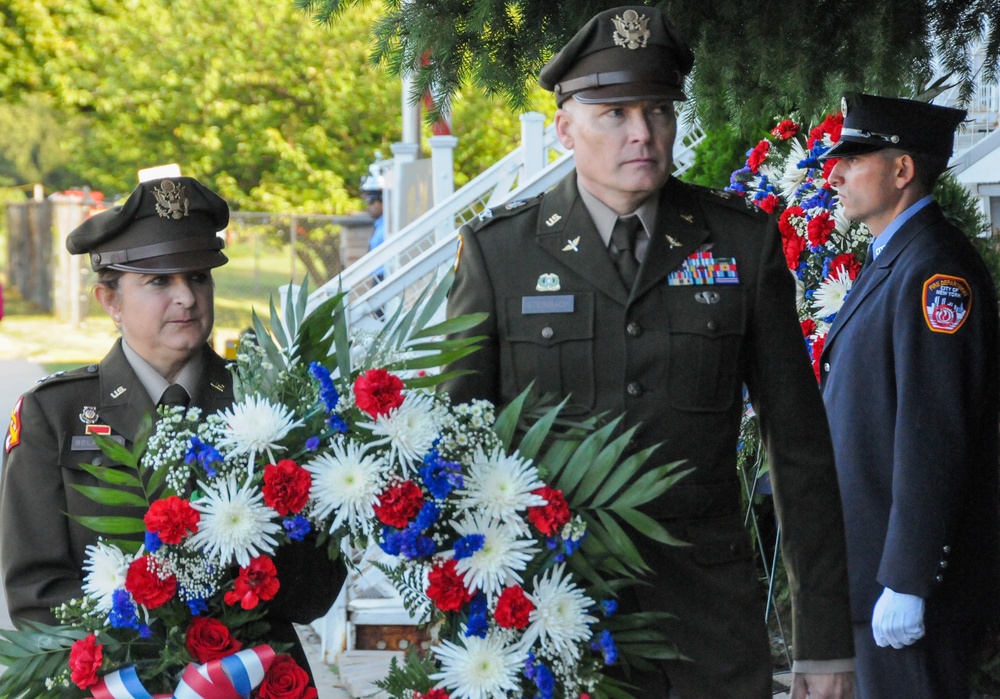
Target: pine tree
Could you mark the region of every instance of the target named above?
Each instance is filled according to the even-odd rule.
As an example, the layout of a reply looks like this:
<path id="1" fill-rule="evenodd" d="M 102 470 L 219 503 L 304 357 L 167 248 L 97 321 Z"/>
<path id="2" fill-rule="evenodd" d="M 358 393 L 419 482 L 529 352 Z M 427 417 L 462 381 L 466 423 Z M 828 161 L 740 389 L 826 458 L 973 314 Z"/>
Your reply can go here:
<path id="1" fill-rule="evenodd" d="M 654 3 L 666 12 L 695 50 L 696 60 L 692 92 L 702 123 L 709 127 L 728 122 L 741 129 L 765 116 L 796 109 L 806 117 L 817 116 L 837 104 L 841 90 L 852 89 L 908 97 L 920 93 L 933 74 L 932 56 L 936 54 L 962 88 L 962 99 L 970 99 L 977 72 L 984 83 L 996 83 L 1000 74 L 1000 0 L 784 0 L 778 3 L 755 0 L 662 0 Z M 622 3 L 615 0 L 294 0 L 296 6 L 323 22 L 333 23 L 346 5 L 382 3 L 381 17 L 374 28 L 373 63 L 385 65 L 392 74 L 413 74 L 415 95 L 422 94 L 433 84 L 444 108 L 462 84 L 470 83 L 490 95 L 499 95 L 513 110 L 523 110 L 528 102 L 530 88 L 543 64 L 594 14 Z M 974 53 L 980 39 L 985 45 L 985 64 L 977 66 Z"/>

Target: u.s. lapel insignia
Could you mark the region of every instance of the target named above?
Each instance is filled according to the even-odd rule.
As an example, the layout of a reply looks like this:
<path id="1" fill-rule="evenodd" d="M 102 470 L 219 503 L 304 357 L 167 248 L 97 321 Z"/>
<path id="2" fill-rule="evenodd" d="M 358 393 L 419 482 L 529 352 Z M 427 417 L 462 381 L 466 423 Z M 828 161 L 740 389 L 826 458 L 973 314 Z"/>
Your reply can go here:
<path id="1" fill-rule="evenodd" d="M 220 383 L 216 383 L 212 382 L 214 383 L 210 383 L 210 386 L 220 392 L 224 391 L 224 385 Z"/>
<path id="2" fill-rule="evenodd" d="M 679 247 L 682 247 L 682 243 L 668 234 L 665 237 L 670 246 L 671 249 Z"/>
<path id="3" fill-rule="evenodd" d="M 689 214 L 681 214 L 681 218 L 686 222 L 690 224 L 691 223 L 693 223 L 694 219 L 693 215 Z"/>
<path id="4" fill-rule="evenodd" d="M 562 249 L 562 251 L 568 251 L 579 252 L 580 235 L 575 238 L 568 240 L 566 245 Z"/>
<path id="5" fill-rule="evenodd" d="M 80 419 L 84 424 L 89 425 L 96 423 L 98 418 L 98 414 L 95 406 L 84 406 L 79 416 Z"/>
<path id="6" fill-rule="evenodd" d="M 551 273 L 544 273 L 540 275 L 536 284 L 536 291 L 549 292 L 559 291 L 561 287 L 558 275 Z"/>
<path id="7" fill-rule="evenodd" d="M 110 393 L 110 398 L 116 398 L 123 394 L 127 390 L 124 386 L 120 386 Z"/>
<path id="8" fill-rule="evenodd" d="M 545 222 L 547 226 L 551 227 L 556 223 L 561 220 L 562 216 L 556 213 L 547 218 Z"/>

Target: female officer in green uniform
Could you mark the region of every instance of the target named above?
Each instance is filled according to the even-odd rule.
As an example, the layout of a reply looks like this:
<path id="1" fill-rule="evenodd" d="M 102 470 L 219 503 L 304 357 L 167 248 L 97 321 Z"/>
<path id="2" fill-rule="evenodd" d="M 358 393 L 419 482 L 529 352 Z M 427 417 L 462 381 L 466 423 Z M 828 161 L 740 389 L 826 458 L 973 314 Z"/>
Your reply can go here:
<path id="1" fill-rule="evenodd" d="M 210 414 L 233 403 L 232 377 L 208 343 L 214 320 L 212 269 L 227 263 L 218 234 L 229 222 L 227 202 L 192 178 L 179 177 L 141 182 L 123 204 L 90 217 L 69 235 L 65 244 L 72 254 L 88 254 L 98 277 L 94 294 L 122 333 L 102 362 L 46 378 L 17 401 L 5 442 L 0 501 L 0 567 L 12 619 L 55 623 L 51 609 L 70 599 L 80 597 L 86 546 L 96 543 L 97 534 L 69 516 L 122 515 L 83 496 L 72 485 L 99 485 L 80 464 L 113 465 L 94 443 L 94 434 L 107 435 L 131 448 L 141 418 L 161 403 L 193 405 Z M 272 604 L 270 618 L 274 640 L 296 642 L 291 622 L 308 623 L 329 610 L 344 574 L 310 543 L 283 547 L 274 560 L 281 573 L 282 588 Z M 308 579 L 308 594 L 301 594 Z"/>

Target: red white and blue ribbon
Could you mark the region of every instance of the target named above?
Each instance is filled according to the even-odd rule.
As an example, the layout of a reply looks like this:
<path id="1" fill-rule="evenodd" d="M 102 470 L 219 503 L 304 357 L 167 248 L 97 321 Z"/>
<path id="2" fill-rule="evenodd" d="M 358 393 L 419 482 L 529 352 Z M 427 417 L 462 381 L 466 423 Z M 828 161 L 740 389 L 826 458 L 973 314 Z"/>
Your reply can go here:
<path id="1" fill-rule="evenodd" d="M 252 649 L 247 649 L 221 659 L 212 661 L 199 666 L 191 664 L 186 668 L 180 683 L 172 695 L 173 699 L 248 699 L 250 694 L 262 681 L 275 656 L 270 646 L 263 645 Z M 130 666 L 104 676 L 93 689 L 93 699 L 169 699 L 170 695 L 151 695 L 144 687 L 139 679 L 134 666 Z"/>

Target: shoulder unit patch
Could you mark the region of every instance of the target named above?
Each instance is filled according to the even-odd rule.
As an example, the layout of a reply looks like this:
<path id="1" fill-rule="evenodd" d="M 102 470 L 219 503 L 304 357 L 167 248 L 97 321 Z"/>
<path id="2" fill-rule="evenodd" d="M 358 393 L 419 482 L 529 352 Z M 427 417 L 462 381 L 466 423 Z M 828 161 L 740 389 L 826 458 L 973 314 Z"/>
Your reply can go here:
<path id="1" fill-rule="evenodd" d="M 24 398 L 22 396 L 18 398 L 12 412 L 4 446 L 6 452 L 8 453 L 21 442 L 21 424 L 20 413 Z"/>
<path id="2" fill-rule="evenodd" d="M 924 283 L 922 301 L 926 323 L 931 331 L 949 334 L 955 334 L 964 323 L 971 308 L 972 298 L 971 288 L 965 279 L 953 276 L 938 274 L 932 276 Z"/>

